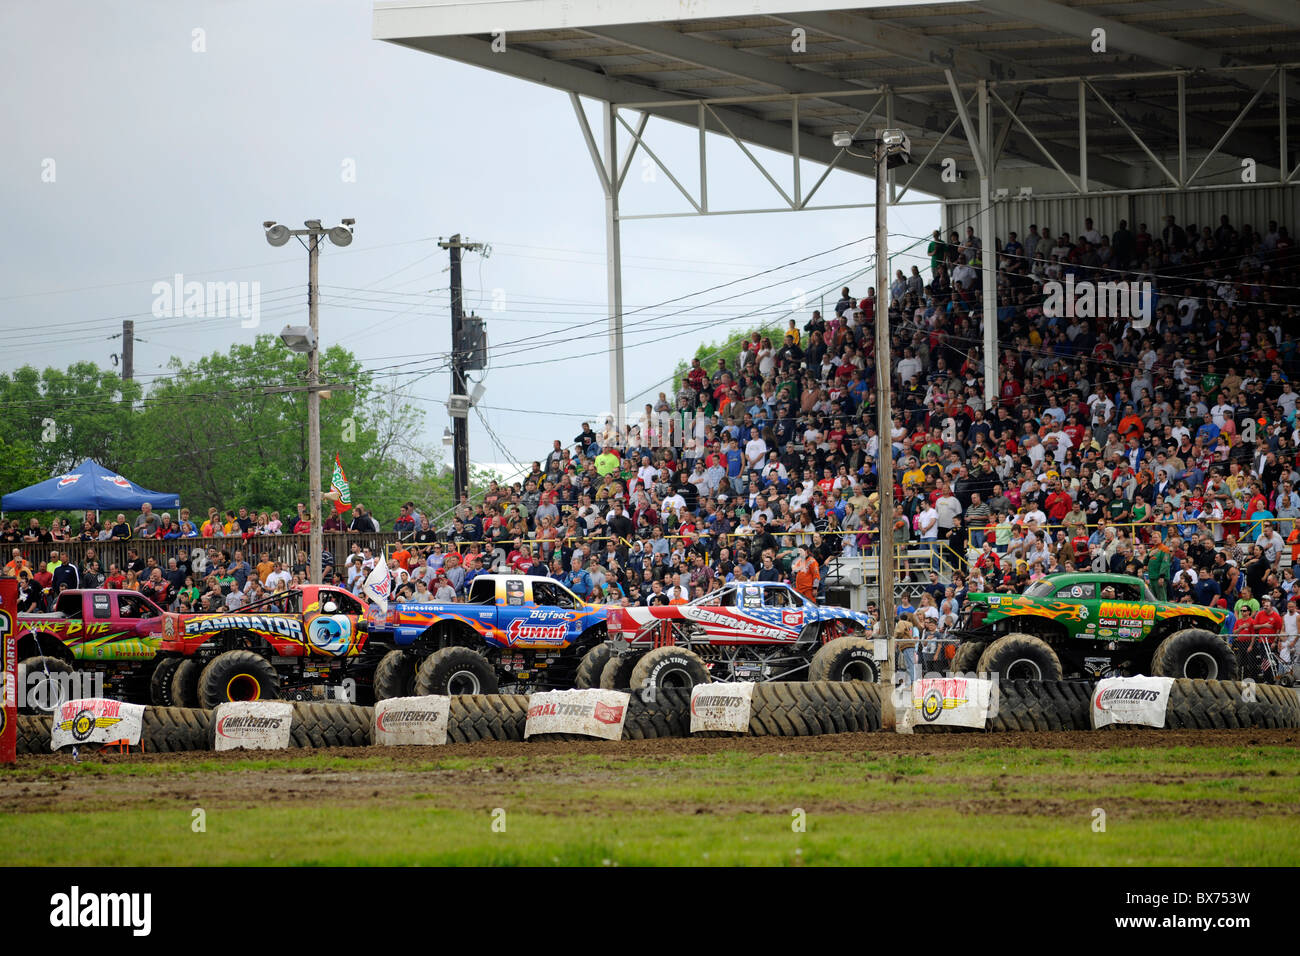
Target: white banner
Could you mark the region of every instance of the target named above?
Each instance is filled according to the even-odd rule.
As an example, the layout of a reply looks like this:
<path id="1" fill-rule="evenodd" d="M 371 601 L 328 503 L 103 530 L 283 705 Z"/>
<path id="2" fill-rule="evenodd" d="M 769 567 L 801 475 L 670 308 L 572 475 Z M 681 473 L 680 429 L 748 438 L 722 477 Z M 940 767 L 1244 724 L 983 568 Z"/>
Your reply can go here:
<path id="1" fill-rule="evenodd" d="M 84 698 L 69 701 L 60 705 L 52 723 L 51 750 L 56 751 L 64 747 L 89 743 L 108 743 L 126 739 L 132 746 L 140 743 L 144 705 L 127 703 L 101 698 Z"/>
<path id="2" fill-rule="evenodd" d="M 983 729 L 990 714 L 996 712 L 996 683 L 991 679 L 955 678 L 926 678 L 915 681 L 912 688 L 912 726 L 930 724 Z"/>
<path id="3" fill-rule="evenodd" d="M 213 714 L 215 729 L 215 751 L 240 749 L 287 749 L 291 742 L 292 704 L 286 701 L 243 701 L 220 703 Z"/>
<path id="4" fill-rule="evenodd" d="M 693 687 L 690 708 L 691 717 L 690 732 L 723 731 L 746 733 L 749 729 L 753 690 L 756 685 L 752 682 L 698 684 Z"/>
<path id="5" fill-rule="evenodd" d="M 530 698 L 524 738 L 539 734 L 558 733 L 578 734 L 612 740 L 620 740 L 630 699 L 629 693 L 602 689 L 584 689 L 533 693 Z"/>
<path id="6" fill-rule="evenodd" d="M 445 745 L 447 737 L 451 697 L 442 695 L 394 698 L 378 701 L 374 706 L 372 741 L 375 746 L 428 745 Z"/>
<path id="7" fill-rule="evenodd" d="M 1127 678 L 1107 678 L 1099 681 L 1094 689 L 1090 710 L 1092 727 L 1096 729 L 1113 724 L 1143 725 L 1160 728 L 1165 726 L 1167 704 L 1175 678 L 1139 676 Z"/>

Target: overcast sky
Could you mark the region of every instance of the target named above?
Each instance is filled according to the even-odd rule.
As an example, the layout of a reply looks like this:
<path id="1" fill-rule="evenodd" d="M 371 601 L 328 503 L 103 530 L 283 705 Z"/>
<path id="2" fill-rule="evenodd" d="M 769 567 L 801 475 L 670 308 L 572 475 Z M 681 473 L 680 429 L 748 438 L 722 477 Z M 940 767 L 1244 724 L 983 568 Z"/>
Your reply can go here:
<path id="1" fill-rule="evenodd" d="M 136 320 L 135 372 L 147 384 L 174 354 L 187 361 L 306 319 L 306 254 L 296 242 L 275 250 L 264 242 L 261 222 L 357 219 L 354 243 L 322 255 L 321 341 L 346 345 L 389 386 L 404 384 L 428 413 L 424 439 L 439 449 L 450 382 L 441 367 L 450 343 L 447 259 L 435 240 L 456 233 L 492 244 L 491 257 L 468 255 L 465 264 L 466 307 L 487 318 L 493 356 L 481 410 L 511 456 L 527 462 L 545 453 L 553 436 L 568 440 L 609 404 L 603 197 L 566 94 L 371 39 L 371 4 L 365 0 L 44 0 L 0 3 L 0 39 L 10 79 L 0 106 L 6 147 L 0 151 L 0 205 L 8 238 L 0 263 L 3 369 L 111 360 L 124 317 Z M 624 222 L 623 231 L 628 400 L 652 398 L 679 358 L 757 319 L 777 319 L 802 292 L 811 299 L 866 265 L 873 225 L 870 209 Z M 246 328 L 238 317 L 155 318 L 153 284 L 179 273 L 187 280 L 259 283 L 260 327 Z M 730 141 L 710 137 L 709 195 L 712 208 L 778 205 L 779 197 Z M 641 159 L 635 160 L 622 194 L 624 213 L 675 212 L 689 208 L 666 176 Z M 695 132 L 652 119 L 646 139 L 689 189 L 696 188 Z M 897 249 L 938 226 L 938 206 L 899 207 L 891 212 L 891 247 Z M 833 173 L 817 200 L 830 205 L 870 197 L 870 181 Z M 471 417 L 471 460 L 502 462 L 482 423 Z M 790 161 L 759 150 L 776 180 L 790 189 Z M 662 303 L 762 272 L 769 274 L 667 306 Z M 857 241 L 799 266 L 778 266 Z M 805 189 L 821 170 L 804 166 Z M 551 334 L 513 346 L 508 342 L 540 332 Z"/>

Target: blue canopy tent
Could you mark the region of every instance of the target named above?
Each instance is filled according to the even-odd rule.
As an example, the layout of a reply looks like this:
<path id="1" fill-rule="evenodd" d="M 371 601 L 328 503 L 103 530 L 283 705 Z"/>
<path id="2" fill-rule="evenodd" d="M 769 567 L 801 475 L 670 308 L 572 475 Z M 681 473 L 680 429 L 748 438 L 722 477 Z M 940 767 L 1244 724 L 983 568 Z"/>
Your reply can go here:
<path id="1" fill-rule="evenodd" d="M 133 511 L 147 502 L 155 508 L 179 508 L 179 495 L 149 491 L 87 458 L 67 473 L 5 495 L 0 500 L 0 511 L 66 511 L 83 510 L 106 511 Z"/>

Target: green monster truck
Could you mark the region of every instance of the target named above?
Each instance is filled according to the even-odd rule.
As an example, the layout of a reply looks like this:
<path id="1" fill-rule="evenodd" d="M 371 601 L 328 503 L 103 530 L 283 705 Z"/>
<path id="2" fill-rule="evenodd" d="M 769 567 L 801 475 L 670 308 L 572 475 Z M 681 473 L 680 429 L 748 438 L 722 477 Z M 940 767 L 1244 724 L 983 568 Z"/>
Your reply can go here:
<path id="1" fill-rule="evenodd" d="M 1143 580 L 1131 576 L 1082 572 L 1052 574 L 1032 583 L 1022 594 L 971 593 L 962 605 L 961 618 L 952 635 L 961 641 L 949 669 L 955 673 L 982 672 L 997 673 L 1002 680 L 1022 679 L 1049 680 L 1143 675 L 1230 680 L 1237 679 L 1237 663 L 1229 642 L 1221 635 L 1228 611 L 1195 605 L 1157 601 Z"/>

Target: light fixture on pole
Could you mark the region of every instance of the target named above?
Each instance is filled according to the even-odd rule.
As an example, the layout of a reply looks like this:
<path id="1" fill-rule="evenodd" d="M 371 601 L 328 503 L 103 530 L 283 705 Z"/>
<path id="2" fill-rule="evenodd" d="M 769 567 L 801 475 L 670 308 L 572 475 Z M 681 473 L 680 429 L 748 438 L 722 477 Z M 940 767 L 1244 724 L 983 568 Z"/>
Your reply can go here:
<path id="1" fill-rule="evenodd" d="M 882 677 L 882 729 L 894 729 L 896 724 L 894 676 L 897 649 L 894 637 L 896 554 L 893 537 L 895 519 L 891 404 L 892 364 L 889 319 L 888 238 L 887 223 L 888 169 L 912 162 L 910 138 L 901 129 L 879 129 L 873 138 L 861 140 L 861 145 L 873 149 L 870 155 L 853 152 L 855 138 L 850 131 L 838 131 L 832 134 L 833 145 L 854 155 L 873 160 L 876 192 L 875 205 L 876 298 L 875 313 L 875 359 L 878 451 L 876 467 L 878 488 L 879 536 L 878 560 L 879 616 L 882 637 L 887 644 Z"/>
<path id="2" fill-rule="evenodd" d="M 267 242 L 274 247 L 284 246 L 292 236 L 298 238 L 309 252 L 309 326 L 286 326 L 281 333 L 281 339 L 289 350 L 307 355 L 308 458 L 310 542 L 310 579 L 312 583 L 322 583 L 323 530 L 321 526 L 321 500 L 320 402 L 322 389 L 319 373 L 318 266 L 320 239 L 326 235 L 335 246 L 347 246 L 352 240 L 353 219 L 344 219 L 342 225 L 327 229 L 316 219 L 304 221 L 304 229 L 291 229 L 274 221 L 264 221 L 263 226 Z"/>

